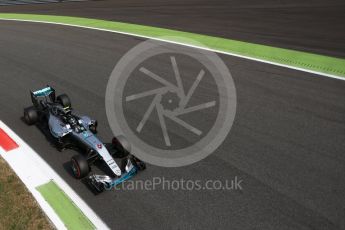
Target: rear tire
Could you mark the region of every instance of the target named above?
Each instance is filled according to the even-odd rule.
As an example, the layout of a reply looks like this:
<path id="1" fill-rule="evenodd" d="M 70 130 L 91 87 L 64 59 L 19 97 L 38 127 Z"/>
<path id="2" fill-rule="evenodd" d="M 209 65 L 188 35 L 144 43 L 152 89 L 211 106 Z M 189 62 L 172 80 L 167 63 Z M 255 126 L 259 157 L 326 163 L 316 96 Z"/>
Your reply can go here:
<path id="1" fill-rule="evenodd" d="M 73 173 L 75 177 L 75 178 L 80 179 L 85 178 L 83 177 L 87 176 L 90 171 L 90 169 L 89 165 L 87 161 L 83 156 L 79 155 L 76 155 L 71 158 L 71 166 Z"/>
<path id="2" fill-rule="evenodd" d="M 31 107 L 24 109 L 24 119 L 26 123 L 26 124 L 31 125 L 35 124 L 38 120 L 38 115 L 37 111 L 35 107 L 31 106 Z"/>
<path id="3" fill-rule="evenodd" d="M 64 108 L 68 107 L 71 108 L 71 102 L 69 98 L 66 94 L 61 94 L 63 95 L 59 95 L 56 100 L 58 100 L 56 101 L 64 107 Z"/>

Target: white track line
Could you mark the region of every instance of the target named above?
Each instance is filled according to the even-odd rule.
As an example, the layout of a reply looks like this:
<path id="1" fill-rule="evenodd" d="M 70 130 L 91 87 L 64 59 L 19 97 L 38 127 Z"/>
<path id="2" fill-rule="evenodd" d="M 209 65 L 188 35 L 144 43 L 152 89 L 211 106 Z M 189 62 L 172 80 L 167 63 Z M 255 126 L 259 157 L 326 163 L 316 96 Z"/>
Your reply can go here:
<path id="1" fill-rule="evenodd" d="M 36 189 L 37 186 L 45 184 L 52 180 L 56 183 L 84 214 L 94 225 L 96 229 L 107 230 L 109 228 L 101 219 L 86 203 L 57 173 L 50 167 L 48 163 L 15 133 L 5 124 L 0 119 L 0 128 L 4 130 L 19 146 L 18 148 L 7 152 L 0 147 L 0 152 L 3 157 L 33 195 L 46 214 L 58 229 L 66 229 L 65 225 L 60 219 L 55 212 Z"/>
<path id="2" fill-rule="evenodd" d="M 342 77 L 330 74 L 320 72 L 292 66 L 278 63 L 265 60 L 257 58 L 254 58 L 229 52 L 221 51 L 215 49 L 204 47 L 187 44 L 153 37 L 147 36 L 131 33 L 113 30 L 104 29 L 93 27 L 76 25 L 64 23 L 50 22 L 34 20 L 14 19 L 0 18 L 0 20 L 9 21 L 29 22 L 36 23 L 50 24 L 66 26 L 73 27 L 88 29 L 114 33 L 131 36 L 159 41 L 179 45 L 199 49 L 214 52 L 221 54 L 232 56 L 244 59 L 250 60 L 282 67 L 299 71 L 305 72 L 322 76 L 340 80 L 345 80 L 345 77 Z"/>

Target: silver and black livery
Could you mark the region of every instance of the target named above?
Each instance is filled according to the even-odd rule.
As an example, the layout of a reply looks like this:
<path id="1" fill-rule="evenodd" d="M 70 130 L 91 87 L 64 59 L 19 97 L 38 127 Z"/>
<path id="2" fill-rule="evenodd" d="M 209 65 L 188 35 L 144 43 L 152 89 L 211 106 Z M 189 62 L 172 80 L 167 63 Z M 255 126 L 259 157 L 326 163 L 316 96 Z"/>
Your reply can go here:
<path id="1" fill-rule="evenodd" d="M 145 163 L 141 161 L 134 156 L 130 154 L 130 145 L 123 136 L 114 137 L 111 143 L 106 144 L 100 141 L 96 135 L 97 131 L 97 121 L 85 116 L 76 115 L 72 109 L 69 97 L 65 94 L 56 97 L 55 91 L 52 87 L 48 86 L 44 88 L 30 93 L 33 106 L 24 109 L 24 120 L 29 125 L 37 124 L 41 130 L 45 130 L 49 135 L 60 151 L 66 148 L 76 148 L 85 155 L 76 155 L 71 158 L 71 166 L 74 176 L 78 179 L 86 177 L 89 173 L 91 169 L 90 165 L 97 161 L 102 161 L 107 165 L 110 170 L 112 175 L 108 176 L 100 175 L 93 175 L 88 177 L 89 183 L 99 192 L 105 189 L 109 189 L 126 180 L 132 177 L 139 171 L 145 169 Z M 122 158 L 122 164 L 119 166 L 113 158 Z"/>

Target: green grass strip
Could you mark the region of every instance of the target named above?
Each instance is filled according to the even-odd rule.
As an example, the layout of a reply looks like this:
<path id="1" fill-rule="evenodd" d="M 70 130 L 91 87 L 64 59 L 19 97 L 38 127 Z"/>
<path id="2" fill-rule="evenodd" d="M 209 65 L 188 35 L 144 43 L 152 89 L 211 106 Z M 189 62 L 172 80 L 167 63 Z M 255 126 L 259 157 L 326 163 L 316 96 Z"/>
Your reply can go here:
<path id="1" fill-rule="evenodd" d="M 82 230 L 95 229 L 94 225 L 90 221 L 73 202 L 53 181 L 36 188 L 42 195 L 44 198 L 50 205 L 63 222 L 68 229 L 73 230 Z"/>
<path id="2" fill-rule="evenodd" d="M 55 23 L 60 23 L 77 26 L 83 26 L 109 30 L 133 34 L 140 36 L 143 36 L 155 38 L 170 36 L 172 38 L 162 38 L 165 40 L 193 45 L 193 41 L 184 39 L 190 39 L 202 44 L 209 48 L 217 51 L 226 52 L 243 56 L 253 58 L 302 69 L 345 78 L 345 59 L 338 58 L 321 55 L 298 51 L 239 41 L 228 39 L 179 31 L 140 25 L 111 21 L 75 17 L 25 14 L 14 14 L 0 13 L 0 18 L 5 19 L 28 20 Z"/>

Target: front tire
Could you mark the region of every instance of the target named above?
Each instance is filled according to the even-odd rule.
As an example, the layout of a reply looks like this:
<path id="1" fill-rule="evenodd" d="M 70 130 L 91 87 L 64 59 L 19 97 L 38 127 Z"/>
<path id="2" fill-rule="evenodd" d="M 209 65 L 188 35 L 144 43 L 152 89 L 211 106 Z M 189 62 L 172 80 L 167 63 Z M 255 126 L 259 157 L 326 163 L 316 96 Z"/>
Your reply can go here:
<path id="1" fill-rule="evenodd" d="M 87 161 L 83 156 L 79 155 L 76 155 L 71 158 L 71 166 L 73 173 L 75 177 L 75 178 L 80 179 L 85 178 L 83 177 L 87 176 L 90 171 L 90 169 L 89 165 Z"/>
<path id="2" fill-rule="evenodd" d="M 31 107 L 24 109 L 24 119 L 26 123 L 26 124 L 31 125 L 35 124 L 38 120 L 38 114 L 36 108 L 32 106 L 33 107 Z"/>
<path id="3" fill-rule="evenodd" d="M 112 139 L 112 144 L 113 148 L 117 151 L 114 151 L 114 157 L 122 158 L 123 157 L 128 156 L 131 150 L 131 146 L 130 144 L 124 136 L 120 135 L 115 137 Z"/>
<path id="4" fill-rule="evenodd" d="M 142 161 L 134 156 L 132 156 L 132 160 L 131 158 L 133 164 L 137 167 L 139 171 L 142 171 L 146 169 L 146 166 L 145 162 Z"/>

